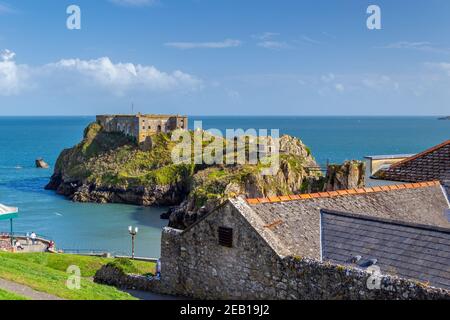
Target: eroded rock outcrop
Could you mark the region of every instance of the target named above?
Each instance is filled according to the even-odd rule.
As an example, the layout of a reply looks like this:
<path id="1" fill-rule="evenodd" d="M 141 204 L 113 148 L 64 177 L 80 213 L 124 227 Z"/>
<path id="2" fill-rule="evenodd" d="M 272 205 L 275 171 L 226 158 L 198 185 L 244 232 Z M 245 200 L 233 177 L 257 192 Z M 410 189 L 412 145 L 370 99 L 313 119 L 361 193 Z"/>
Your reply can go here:
<path id="1" fill-rule="evenodd" d="M 342 164 L 328 165 L 327 172 L 324 187 L 324 191 L 331 191 L 349 189 L 365 187 L 365 166 L 364 162 L 353 160 L 351 161 L 347 161 Z"/>
<path id="2" fill-rule="evenodd" d="M 46 187 L 79 202 L 120 203 L 143 205 L 163 205 L 176 206 L 164 217 L 170 217 L 170 225 L 184 228 L 228 198 L 239 195 L 250 197 L 263 197 L 306 192 L 321 191 L 323 187 L 323 179 L 320 172 L 308 169 L 317 165 L 308 148 L 297 138 L 286 136 L 280 138 L 279 170 L 273 175 L 262 175 L 261 172 L 269 166 L 259 161 L 255 164 L 216 165 L 174 164 L 171 158 L 171 153 L 177 142 L 172 141 L 170 134 L 163 133 L 152 135 L 152 148 L 148 150 L 141 150 L 133 140 L 119 133 L 105 133 L 99 124 L 93 123 L 86 128 L 82 142 L 74 147 L 63 151 L 56 162 L 54 174 Z M 229 141 L 224 140 L 224 150 Z"/>
<path id="3" fill-rule="evenodd" d="M 41 158 L 35 160 L 35 164 L 36 168 L 44 169 L 48 169 L 49 167 L 49 165 Z"/>

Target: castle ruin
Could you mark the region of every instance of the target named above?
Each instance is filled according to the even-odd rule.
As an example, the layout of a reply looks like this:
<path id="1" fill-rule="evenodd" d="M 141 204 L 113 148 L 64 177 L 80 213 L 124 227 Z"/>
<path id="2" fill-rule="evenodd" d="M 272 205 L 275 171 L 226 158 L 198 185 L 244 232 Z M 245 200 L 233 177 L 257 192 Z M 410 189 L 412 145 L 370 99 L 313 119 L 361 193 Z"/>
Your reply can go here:
<path id="1" fill-rule="evenodd" d="M 139 113 L 135 115 L 97 115 L 96 120 L 103 128 L 107 132 L 120 132 L 126 135 L 134 137 L 139 144 L 146 142 L 147 138 L 156 133 L 167 133 L 178 129 L 187 130 L 188 126 L 188 120 L 187 116 L 173 115 L 164 115 L 142 114 Z"/>

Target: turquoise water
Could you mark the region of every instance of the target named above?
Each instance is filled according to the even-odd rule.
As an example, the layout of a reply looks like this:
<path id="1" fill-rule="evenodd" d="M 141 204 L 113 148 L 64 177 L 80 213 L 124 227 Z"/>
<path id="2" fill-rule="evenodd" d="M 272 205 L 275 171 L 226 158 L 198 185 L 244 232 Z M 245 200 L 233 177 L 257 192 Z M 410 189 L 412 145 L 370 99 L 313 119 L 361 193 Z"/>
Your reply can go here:
<path id="1" fill-rule="evenodd" d="M 60 248 L 71 249 L 89 249 L 106 250 L 117 253 L 128 254 L 130 249 L 130 240 L 127 229 L 128 225 L 138 226 L 140 230 L 136 244 L 136 250 L 138 255 L 155 257 L 159 255 L 161 229 L 167 222 L 158 218 L 165 208 L 147 208 L 124 205 L 107 205 L 74 203 L 43 189 L 53 170 L 41 170 L 34 168 L 34 160 L 40 156 L 53 166 L 61 150 L 72 146 L 81 140 L 83 130 L 94 117 L 0 117 L 0 203 L 17 206 L 20 208 L 20 216 L 15 222 L 15 229 L 19 232 L 27 232 L 34 231 L 54 239 Z M 190 117 L 191 127 L 194 120 L 203 120 L 203 127 L 220 129 L 233 128 L 280 129 L 281 133 L 299 137 L 311 148 L 319 163 L 332 162 L 340 162 L 346 159 L 360 159 L 366 155 L 418 152 L 450 138 L 450 121 L 439 121 L 434 117 L 238 117 Z M 9 225 L 5 222 L 0 222 L 0 230 L 7 230 Z"/>

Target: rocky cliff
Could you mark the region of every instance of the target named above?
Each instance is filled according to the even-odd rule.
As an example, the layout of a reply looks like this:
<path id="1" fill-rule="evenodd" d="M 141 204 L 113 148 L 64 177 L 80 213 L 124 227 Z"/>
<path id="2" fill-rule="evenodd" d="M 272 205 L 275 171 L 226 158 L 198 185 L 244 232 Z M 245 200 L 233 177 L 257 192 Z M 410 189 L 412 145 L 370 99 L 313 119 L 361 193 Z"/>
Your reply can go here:
<path id="1" fill-rule="evenodd" d="M 325 178 L 324 191 L 330 191 L 350 189 L 357 188 L 361 188 L 365 186 L 365 166 L 364 162 L 354 160 L 350 161 L 347 161 L 342 164 L 337 164 L 329 165 L 327 169 L 327 173 Z"/>
<path id="2" fill-rule="evenodd" d="M 185 227 L 229 197 L 243 194 L 249 197 L 263 197 L 302 192 L 321 191 L 323 187 L 323 178 L 320 173 L 307 169 L 317 165 L 309 150 L 299 139 L 288 136 L 280 137 L 280 170 L 274 175 L 261 175 L 261 171 L 265 168 L 263 164 L 221 165 L 172 164 L 171 153 L 177 142 L 171 141 L 171 135 L 162 133 L 152 136 L 152 150 L 145 151 L 139 148 L 133 140 L 119 133 L 105 133 L 99 124 L 93 123 L 85 129 L 83 140 L 77 145 L 62 152 L 57 160 L 54 173 L 46 187 L 75 201 L 105 203 L 110 202 L 143 205 L 165 205 L 174 206 L 168 214 L 171 226 L 181 228 Z M 224 140 L 224 148 L 229 141 Z"/>

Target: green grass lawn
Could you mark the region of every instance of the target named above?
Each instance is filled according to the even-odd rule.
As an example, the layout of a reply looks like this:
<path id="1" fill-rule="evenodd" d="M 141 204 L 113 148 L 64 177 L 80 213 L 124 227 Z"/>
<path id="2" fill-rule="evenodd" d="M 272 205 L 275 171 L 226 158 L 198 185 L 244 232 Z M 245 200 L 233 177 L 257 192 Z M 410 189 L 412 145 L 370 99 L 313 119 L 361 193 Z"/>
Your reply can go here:
<path id="1" fill-rule="evenodd" d="M 0 300 L 26 300 L 28 299 L 24 297 L 13 293 L 8 292 L 4 290 L 0 289 Z"/>
<path id="2" fill-rule="evenodd" d="M 72 255 L 65 254 L 31 253 L 14 254 L 10 253 L 0 253 L 0 278 L 26 285 L 38 291 L 45 292 L 62 298 L 74 300 L 122 300 L 135 299 L 131 296 L 113 287 L 97 284 L 91 280 L 97 270 L 103 265 L 110 262 L 115 261 L 115 259 Z M 72 290 L 67 287 L 66 282 L 70 274 L 66 273 L 67 268 L 72 265 L 79 266 L 81 273 L 81 288 L 78 290 Z M 135 261 L 131 261 L 127 265 L 127 271 L 140 274 L 154 273 L 155 267 L 154 263 Z"/>

